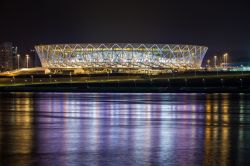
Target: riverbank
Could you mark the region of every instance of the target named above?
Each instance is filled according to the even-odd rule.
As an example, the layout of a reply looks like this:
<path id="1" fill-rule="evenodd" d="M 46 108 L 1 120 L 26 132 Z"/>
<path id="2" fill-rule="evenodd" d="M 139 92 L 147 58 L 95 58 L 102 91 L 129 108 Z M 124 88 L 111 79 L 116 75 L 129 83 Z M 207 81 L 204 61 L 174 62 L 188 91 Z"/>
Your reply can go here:
<path id="1" fill-rule="evenodd" d="M 246 88 L 226 87 L 220 87 L 222 88 L 214 87 L 176 87 L 172 88 L 164 87 L 64 87 L 60 86 L 54 87 L 34 87 L 20 86 L 16 87 L 10 86 L 12 87 L 0 87 L 0 92 L 93 92 L 114 93 L 250 93 L 250 88 Z"/>
<path id="2" fill-rule="evenodd" d="M 217 93 L 250 93 L 250 73 L 237 73 L 227 72 L 217 75 L 217 73 L 205 72 L 203 73 L 196 73 L 196 75 L 191 75 L 191 73 L 177 73 L 173 74 L 152 76 L 142 75 L 135 75 L 113 74 L 107 76 L 105 75 L 56 75 L 26 75 L 15 77 L 4 77 L 0 78 L 0 91 L 5 92 L 96 92 L 133 93 L 143 93 L 141 92 L 150 93 Z"/>

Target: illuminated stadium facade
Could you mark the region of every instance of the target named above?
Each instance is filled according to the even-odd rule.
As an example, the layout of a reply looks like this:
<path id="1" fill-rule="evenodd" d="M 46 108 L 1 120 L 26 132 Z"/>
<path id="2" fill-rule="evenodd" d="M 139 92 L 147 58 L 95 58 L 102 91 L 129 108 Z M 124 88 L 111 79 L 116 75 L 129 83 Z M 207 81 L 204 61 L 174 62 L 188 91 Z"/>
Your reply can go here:
<path id="1" fill-rule="evenodd" d="M 98 43 L 100 44 L 94 43 L 96 44 L 68 44 L 46 45 L 39 45 L 35 47 L 40 59 L 43 68 L 64 70 L 65 69 L 80 69 L 83 71 L 103 71 L 103 70 L 128 72 L 133 71 L 156 71 L 177 70 L 181 70 L 196 69 L 200 68 L 203 59 L 208 48 L 203 46 L 187 45 L 161 44 L 137 44 L 121 43 L 117 44 L 113 43 L 104 44 Z"/>

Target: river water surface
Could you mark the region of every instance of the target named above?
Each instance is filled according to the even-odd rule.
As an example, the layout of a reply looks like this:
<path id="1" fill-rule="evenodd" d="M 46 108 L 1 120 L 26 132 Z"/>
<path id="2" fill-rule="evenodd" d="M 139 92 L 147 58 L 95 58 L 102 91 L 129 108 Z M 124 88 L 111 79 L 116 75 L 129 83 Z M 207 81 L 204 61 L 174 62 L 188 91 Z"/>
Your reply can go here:
<path id="1" fill-rule="evenodd" d="M 51 166 L 92 165 L 102 166 L 109 165 L 117 166 L 130 165 L 173 165 L 184 166 L 207 165 L 250 165 L 250 94 L 178 94 L 171 93 L 167 94 L 125 94 L 111 93 L 107 94 L 97 93 L 0 93 L 0 165 L 16 165 L 21 166 L 30 165 Z"/>

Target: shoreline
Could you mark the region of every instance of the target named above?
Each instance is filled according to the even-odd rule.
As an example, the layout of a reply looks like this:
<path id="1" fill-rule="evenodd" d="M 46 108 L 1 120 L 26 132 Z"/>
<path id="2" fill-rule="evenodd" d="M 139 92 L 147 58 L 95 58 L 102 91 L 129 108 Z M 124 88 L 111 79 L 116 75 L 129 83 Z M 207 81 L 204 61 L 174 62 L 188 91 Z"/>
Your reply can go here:
<path id="1" fill-rule="evenodd" d="M 0 87 L 0 93 L 3 92 L 70 92 L 75 93 L 73 92 L 90 93 L 250 93 L 250 88 L 226 87 L 219 88 L 217 87 L 176 87 L 172 88 L 164 87 L 87 87 L 89 88 L 83 87 L 34 87 L 20 86 L 16 87 L 10 86 L 12 87 Z"/>
<path id="2" fill-rule="evenodd" d="M 0 78 L 0 92 L 80 92 L 93 93 L 97 92 L 104 93 L 250 93 L 250 73 L 229 73 L 225 73 L 222 75 L 218 75 L 215 73 L 206 72 L 198 75 L 190 75 L 193 73 L 175 73 L 175 75 L 160 75 L 156 76 L 134 75 L 126 76 L 121 74 L 99 75 L 93 75 L 89 76 L 83 75 L 76 75 L 72 76 L 64 75 L 25 75 L 13 77 L 6 77 Z"/>

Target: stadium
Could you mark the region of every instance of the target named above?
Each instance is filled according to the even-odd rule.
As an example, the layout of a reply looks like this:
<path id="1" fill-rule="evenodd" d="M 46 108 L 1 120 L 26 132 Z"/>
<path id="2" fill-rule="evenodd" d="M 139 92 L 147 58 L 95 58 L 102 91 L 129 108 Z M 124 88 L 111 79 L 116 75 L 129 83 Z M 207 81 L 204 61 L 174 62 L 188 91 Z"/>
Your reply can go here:
<path id="1" fill-rule="evenodd" d="M 163 44 L 145 44 L 131 43 L 133 44 L 125 43 L 109 43 L 105 44 L 101 43 L 95 43 L 93 44 L 65 44 L 43 45 L 35 46 L 43 68 L 50 70 L 54 70 L 58 71 L 63 70 L 73 70 L 76 72 L 84 73 L 89 72 L 110 72 L 141 73 L 164 72 L 176 70 L 183 70 L 198 69 L 201 67 L 202 61 L 206 53 L 208 48 L 203 46 L 187 45 Z"/>

